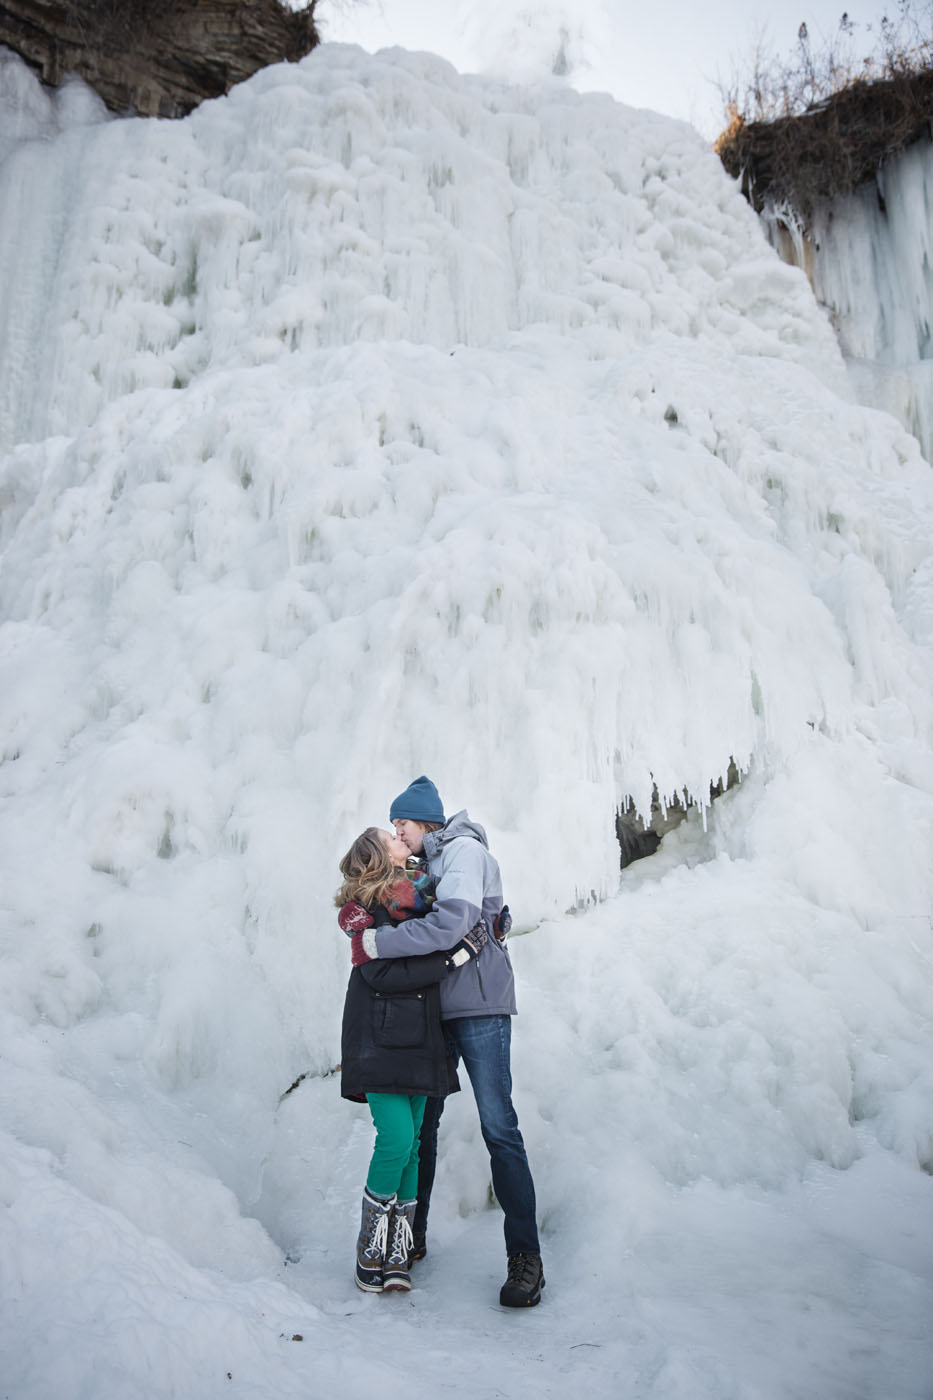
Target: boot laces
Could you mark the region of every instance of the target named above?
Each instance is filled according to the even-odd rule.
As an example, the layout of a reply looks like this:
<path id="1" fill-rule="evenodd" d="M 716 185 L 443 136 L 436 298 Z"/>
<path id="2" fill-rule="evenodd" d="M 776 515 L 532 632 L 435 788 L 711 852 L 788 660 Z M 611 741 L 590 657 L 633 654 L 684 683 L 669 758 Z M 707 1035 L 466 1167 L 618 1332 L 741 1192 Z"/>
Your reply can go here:
<path id="1" fill-rule="evenodd" d="M 513 1283 L 521 1282 L 526 1276 L 531 1280 L 534 1276 L 536 1264 L 535 1257 L 522 1253 L 508 1257 L 508 1266 L 507 1281 Z"/>
<path id="2" fill-rule="evenodd" d="M 388 1251 L 389 1258 L 407 1260 L 413 1248 L 413 1239 L 411 1226 L 408 1217 L 400 1211 L 396 1211 L 393 1216 L 393 1227 L 391 1247 Z"/>
<path id="3" fill-rule="evenodd" d="M 365 1256 L 380 1259 L 385 1256 L 388 1231 L 388 1219 L 389 1211 L 381 1211 L 374 1223 L 374 1229 L 370 1240 L 365 1247 L 363 1252 Z"/>

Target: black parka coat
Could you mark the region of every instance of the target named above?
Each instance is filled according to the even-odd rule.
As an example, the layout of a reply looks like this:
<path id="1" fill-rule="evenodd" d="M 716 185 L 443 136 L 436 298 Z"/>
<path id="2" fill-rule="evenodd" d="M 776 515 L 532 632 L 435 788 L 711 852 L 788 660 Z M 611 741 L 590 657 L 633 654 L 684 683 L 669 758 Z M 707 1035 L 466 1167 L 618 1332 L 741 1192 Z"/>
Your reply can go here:
<path id="1" fill-rule="evenodd" d="M 441 1022 L 439 984 L 450 972 L 446 953 L 440 952 L 406 958 L 377 959 L 352 968 L 345 1000 L 342 1034 L 341 1096 L 359 1101 L 366 1093 L 392 1093 L 441 1097 L 460 1088 L 455 1068 L 448 1054 Z"/>

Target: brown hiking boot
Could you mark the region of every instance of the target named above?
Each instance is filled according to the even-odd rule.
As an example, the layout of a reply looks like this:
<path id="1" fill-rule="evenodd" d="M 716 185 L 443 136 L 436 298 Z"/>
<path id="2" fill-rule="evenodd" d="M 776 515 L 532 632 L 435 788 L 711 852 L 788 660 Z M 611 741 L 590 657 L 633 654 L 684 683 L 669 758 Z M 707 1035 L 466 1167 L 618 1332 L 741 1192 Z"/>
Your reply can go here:
<path id="1" fill-rule="evenodd" d="M 524 1307 L 537 1305 L 540 1301 L 542 1289 L 545 1285 L 541 1257 L 537 1255 L 519 1253 L 508 1258 L 508 1278 L 500 1291 L 499 1304 L 506 1307 Z"/>

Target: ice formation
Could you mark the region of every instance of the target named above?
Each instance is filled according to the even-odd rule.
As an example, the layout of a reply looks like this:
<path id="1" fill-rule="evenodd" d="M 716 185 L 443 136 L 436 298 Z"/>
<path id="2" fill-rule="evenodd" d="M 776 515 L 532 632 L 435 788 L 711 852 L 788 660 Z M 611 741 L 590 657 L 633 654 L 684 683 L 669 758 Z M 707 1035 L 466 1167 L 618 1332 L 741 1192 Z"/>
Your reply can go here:
<path id="1" fill-rule="evenodd" d="M 884 163 L 874 183 L 863 185 L 852 194 L 816 204 L 805 240 L 795 225 L 793 216 L 773 210 L 765 212 L 773 241 L 795 264 L 806 267 L 815 292 L 837 333 L 855 393 L 860 401 L 893 414 L 917 437 L 927 461 L 933 459 L 933 142 L 925 138 Z"/>
<path id="2" fill-rule="evenodd" d="M 2 1371 L 17 1397 L 308 1394 L 409 1394 L 412 1383 L 489 1397 L 534 1373 L 541 1394 L 637 1392 L 660 1400 L 803 1395 L 921 1400 L 929 1365 L 930 1254 L 911 1231 L 930 1198 L 933 482 L 915 441 L 890 417 L 855 404 L 835 337 L 800 271 L 783 266 L 716 159 L 689 127 L 550 83 L 529 90 L 462 76 L 431 56 L 324 45 L 301 64 L 270 69 L 179 123 L 108 120 L 79 85 L 50 99 L 8 55 L 0 67 L 0 562 L 2 945 Z M 344 1256 L 368 1133 L 333 1087 L 346 952 L 330 904 L 340 852 L 421 771 L 488 828 L 518 921 L 515 1078 L 559 1300 L 518 1338 L 488 1319 L 488 1274 L 500 1251 L 480 1135 L 466 1093 L 447 1113 L 431 1255 L 410 1317 L 358 1306 Z M 653 797 L 692 799 L 697 813 L 619 881 L 613 822 L 619 804 L 646 815 Z M 709 809 L 731 761 L 745 780 Z M 763 1327 L 736 1326 L 750 1297 Z"/>

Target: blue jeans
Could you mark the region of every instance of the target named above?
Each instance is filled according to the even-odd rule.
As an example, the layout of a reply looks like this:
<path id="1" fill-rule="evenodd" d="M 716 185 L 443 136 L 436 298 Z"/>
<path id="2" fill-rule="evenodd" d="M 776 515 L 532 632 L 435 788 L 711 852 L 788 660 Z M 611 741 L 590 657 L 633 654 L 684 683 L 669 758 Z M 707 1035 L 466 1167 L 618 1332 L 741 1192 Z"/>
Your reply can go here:
<path id="1" fill-rule="evenodd" d="M 482 1133 L 489 1152 L 494 1192 L 503 1212 L 506 1249 L 508 1256 L 519 1253 L 539 1254 L 534 1186 L 516 1114 L 511 1099 L 512 1084 L 510 1066 L 511 1017 L 504 1015 L 453 1019 L 443 1024 L 454 1059 L 463 1062 L 470 1079 L 479 1112 Z M 418 1205 L 413 1227 L 416 1232 L 425 1230 L 436 1161 L 438 1125 L 444 1100 L 428 1098 L 421 1135 L 418 1188 Z"/>

